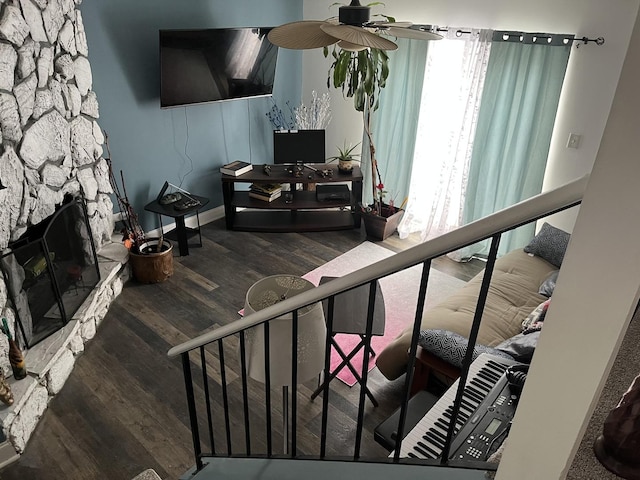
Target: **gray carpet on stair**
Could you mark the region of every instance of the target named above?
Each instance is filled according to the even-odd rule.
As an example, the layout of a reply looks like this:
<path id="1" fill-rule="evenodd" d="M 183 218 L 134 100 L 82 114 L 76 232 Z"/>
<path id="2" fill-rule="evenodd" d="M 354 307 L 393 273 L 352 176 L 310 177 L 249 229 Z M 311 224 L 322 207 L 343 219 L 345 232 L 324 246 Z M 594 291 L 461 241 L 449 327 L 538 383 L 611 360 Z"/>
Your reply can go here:
<path id="1" fill-rule="evenodd" d="M 623 394 L 627 391 L 633 380 L 640 372 L 640 356 L 637 352 L 638 345 L 640 345 L 640 308 L 631 321 L 598 403 L 595 409 L 584 436 L 566 478 L 568 480 L 615 480 L 621 478 L 608 471 L 597 459 L 593 451 L 593 442 L 602 432 L 604 422 L 608 414 L 619 402 Z"/>
<path id="2" fill-rule="evenodd" d="M 136 476 L 131 480 L 162 480 L 156 472 L 152 469 L 147 469 Z"/>

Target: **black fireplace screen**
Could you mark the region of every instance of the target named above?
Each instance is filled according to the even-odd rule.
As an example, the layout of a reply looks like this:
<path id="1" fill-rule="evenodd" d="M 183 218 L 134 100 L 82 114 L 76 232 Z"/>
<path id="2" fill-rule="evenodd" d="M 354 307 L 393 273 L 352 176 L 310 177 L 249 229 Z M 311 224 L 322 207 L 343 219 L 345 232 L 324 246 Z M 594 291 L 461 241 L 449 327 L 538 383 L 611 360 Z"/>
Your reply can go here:
<path id="1" fill-rule="evenodd" d="M 28 229 L 27 233 L 14 243 L 4 252 L 1 263 L 7 288 L 13 301 L 20 330 L 16 335 L 20 333 L 28 349 L 61 328 L 72 318 L 100 280 L 100 275 L 95 248 L 90 231 L 85 207 L 81 197 L 69 201 L 59 208 L 48 220 Z"/>

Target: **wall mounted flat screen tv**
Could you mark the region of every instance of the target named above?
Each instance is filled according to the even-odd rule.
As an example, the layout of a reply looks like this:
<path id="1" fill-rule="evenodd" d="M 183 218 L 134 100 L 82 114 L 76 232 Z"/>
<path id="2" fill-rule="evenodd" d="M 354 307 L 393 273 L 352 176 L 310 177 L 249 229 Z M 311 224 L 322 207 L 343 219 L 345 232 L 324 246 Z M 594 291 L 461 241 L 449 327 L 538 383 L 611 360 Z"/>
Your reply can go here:
<path id="1" fill-rule="evenodd" d="M 160 102 L 162 108 L 259 96 L 267 96 L 272 94 L 276 68 L 278 48 L 267 39 L 267 35 L 271 28 L 231 28 L 188 30 L 159 30 L 160 72 Z"/>

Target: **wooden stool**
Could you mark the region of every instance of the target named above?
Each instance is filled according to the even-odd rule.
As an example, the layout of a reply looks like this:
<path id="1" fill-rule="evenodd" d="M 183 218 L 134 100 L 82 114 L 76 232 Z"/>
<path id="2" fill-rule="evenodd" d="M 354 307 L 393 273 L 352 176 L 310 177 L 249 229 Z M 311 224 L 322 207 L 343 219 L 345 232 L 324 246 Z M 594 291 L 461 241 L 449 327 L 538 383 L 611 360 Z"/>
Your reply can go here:
<path id="1" fill-rule="evenodd" d="M 439 374 L 445 377 L 453 383 L 460 375 L 460 369 L 448 363 L 437 356 L 429 352 L 418 346 L 416 353 L 416 362 L 411 386 L 410 395 L 412 396 L 422 390 L 426 389 L 431 373 Z"/>

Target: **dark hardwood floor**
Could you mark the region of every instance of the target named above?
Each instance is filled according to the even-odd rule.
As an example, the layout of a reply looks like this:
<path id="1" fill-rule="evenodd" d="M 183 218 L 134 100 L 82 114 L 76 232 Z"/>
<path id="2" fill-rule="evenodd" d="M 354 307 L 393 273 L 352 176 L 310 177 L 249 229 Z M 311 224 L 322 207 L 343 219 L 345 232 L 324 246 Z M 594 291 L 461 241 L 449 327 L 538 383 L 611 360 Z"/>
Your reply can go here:
<path id="1" fill-rule="evenodd" d="M 220 325 L 236 320 L 248 288 L 262 277 L 279 273 L 304 274 L 354 247 L 366 239 L 359 230 L 341 232 L 270 234 L 225 231 L 223 220 L 202 227 L 203 247 L 191 249 L 188 257 L 175 257 L 173 277 L 161 284 L 145 285 L 129 282 L 100 325 L 96 337 L 87 344 L 64 388 L 50 403 L 20 459 L 0 471 L 1 480 L 50 479 L 129 479 L 147 468 L 154 468 L 163 479 L 175 479 L 194 465 L 180 359 L 167 358 L 167 352 L 171 347 Z M 369 377 L 369 385 L 381 405 L 375 409 L 367 401 L 362 456 L 388 455 L 373 439 L 373 428 L 390 415 L 400 402 L 403 380 L 389 382 L 374 368 Z M 353 442 L 359 391 L 333 380 L 331 400 L 338 421 L 329 424 L 331 451 L 348 455 Z M 443 257 L 433 262 L 434 267 L 466 281 L 482 268 L 482 264 L 458 264 Z M 308 427 L 318 430 L 321 399 L 310 403 L 303 387 L 299 395 L 299 416 L 307 421 Z M 383 243 L 386 247 L 397 251 L 413 243 L 409 240 L 402 241 L 396 235 Z"/>

